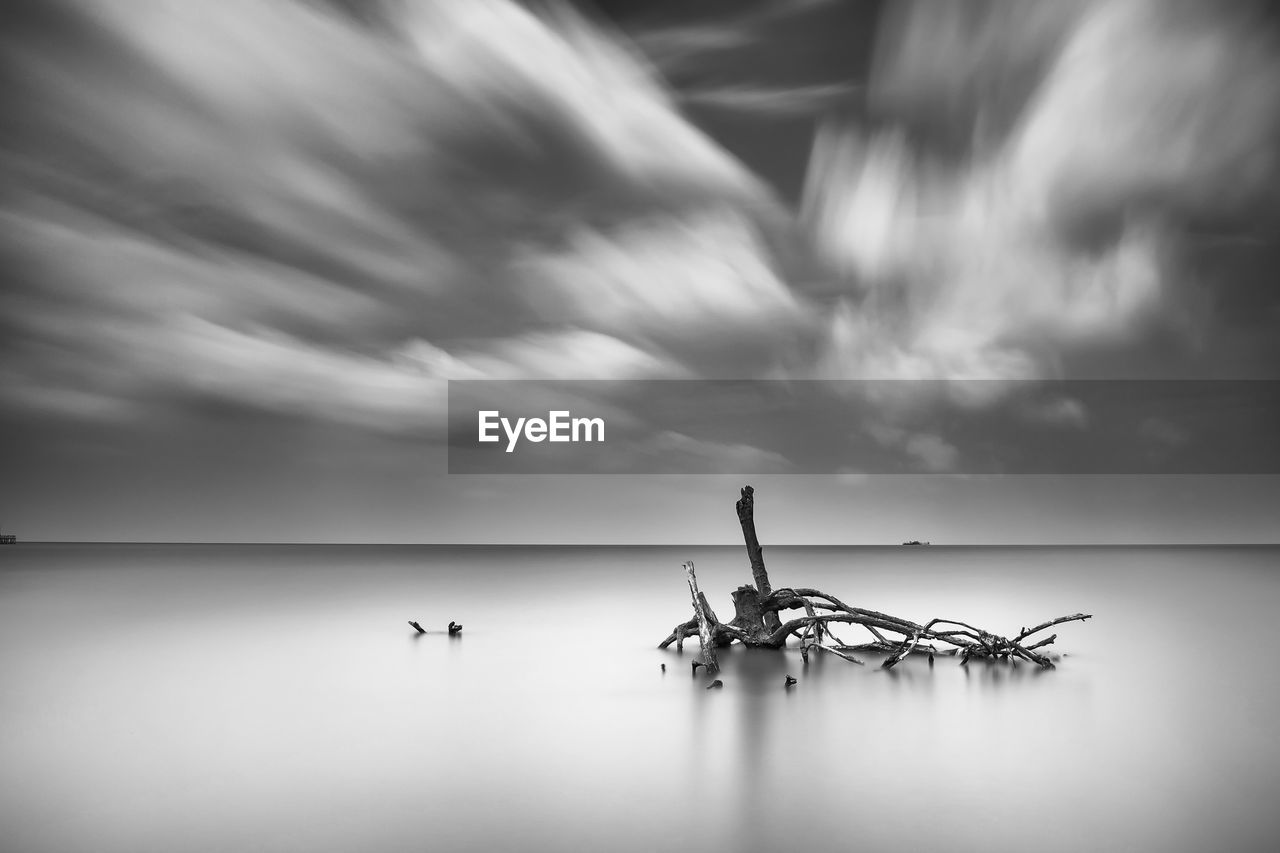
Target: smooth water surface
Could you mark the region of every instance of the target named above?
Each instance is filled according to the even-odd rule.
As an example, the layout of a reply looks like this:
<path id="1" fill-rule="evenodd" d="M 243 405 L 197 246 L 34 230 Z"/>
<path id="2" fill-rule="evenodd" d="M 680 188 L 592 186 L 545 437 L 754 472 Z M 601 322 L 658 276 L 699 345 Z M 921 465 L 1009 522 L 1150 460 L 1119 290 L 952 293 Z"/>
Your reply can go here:
<path id="1" fill-rule="evenodd" d="M 1280 635 L 1280 550 L 1269 548 L 1098 549 L 770 548 L 766 553 L 774 586 L 817 586 L 856 604 L 922 621 L 944 615 L 1006 633 L 1066 612 L 1091 611 L 1094 620 L 1058 627 L 1058 670 L 911 659 L 891 673 L 826 657 L 804 666 L 798 652 L 722 651 L 724 689 L 708 692 L 690 670 L 696 639 L 680 655 L 654 647 L 690 611 L 681 560 L 695 558 L 702 587 L 722 616 L 731 613 L 728 591 L 751 578 L 742 549 L 22 545 L 0 548 L 0 848 L 38 851 L 671 850 L 693 844 L 741 850 L 1269 850 L 1280 844 L 1280 681 L 1272 655 Z M 465 623 L 461 639 L 444 634 L 450 619 Z M 433 630 L 417 637 L 407 619 Z"/>

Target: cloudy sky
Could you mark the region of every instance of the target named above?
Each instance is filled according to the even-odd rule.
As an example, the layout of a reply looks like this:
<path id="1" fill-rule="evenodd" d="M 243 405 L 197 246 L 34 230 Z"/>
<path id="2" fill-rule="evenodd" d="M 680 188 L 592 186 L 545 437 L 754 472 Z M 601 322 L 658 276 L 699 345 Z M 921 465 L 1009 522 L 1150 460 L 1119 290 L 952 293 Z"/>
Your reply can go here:
<path id="1" fill-rule="evenodd" d="M 1264 381 L 1256 401 L 1227 411 L 1212 393 L 1175 411 L 1135 409 L 1125 441 L 1140 449 L 1232 445 L 1234 464 L 1138 474 L 1132 465 L 1077 474 L 1054 464 L 999 476 L 974 463 L 950 413 L 970 413 L 1007 443 L 1013 422 L 1060 431 L 1064 441 L 1118 451 L 1096 398 L 1054 390 L 1015 418 L 1007 387 L 1073 388 L 1071 381 L 1280 380 L 1280 21 L 1268 2 L 838 2 L 831 0 L 516 3 L 505 0 L 294 0 L 197 3 L 44 1 L 4 3 L 0 37 L 7 106 L 0 124 L 0 432 L 5 450 L 0 525 L 29 539 L 324 541 L 724 542 L 737 536 L 731 506 L 745 468 L 760 492 L 762 534 L 769 542 L 1014 541 L 1276 541 L 1280 494 L 1275 462 L 1276 392 Z M 743 438 L 667 430 L 662 448 L 726 476 L 449 476 L 443 439 L 448 379 L 640 379 L 899 380 L 906 389 L 983 379 L 990 393 L 954 395 L 942 411 L 888 401 L 848 431 L 864 452 L 853 465 L 832 457 L 829 476 L 801 476 L 784 430 Z M 640 392 L 607 403 L 633 415 L 646 407 Z M 1270 461 L 1241 473 L 1250 452 Z"/>

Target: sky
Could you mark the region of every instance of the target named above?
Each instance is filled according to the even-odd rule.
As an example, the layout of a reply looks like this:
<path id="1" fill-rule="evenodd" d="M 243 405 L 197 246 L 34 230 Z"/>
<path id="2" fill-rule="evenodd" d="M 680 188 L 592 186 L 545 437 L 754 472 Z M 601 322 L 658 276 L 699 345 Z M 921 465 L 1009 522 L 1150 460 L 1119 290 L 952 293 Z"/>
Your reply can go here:
<path id="1" fill-rule="evenodd" d="M 1280 17 L 1267 2 L 839 2 L 831 0 L 515 3 L 508 0 L 288 0 L 215 4 L 52 0 L 3 4 L 0 38 L 7 107 L 0 121 L 0 436 L 0 527 L 30 540 L 713 543 L 737 541 L 732 505 L 743 482 L 756 485 L 765 544 L 932 542 L 1258 542 L 1278 540 L 1274 385 L 1280 371 Z M 445 431 L 449 380 L 621 381 L 622 392 L 575 399 L 640 419 L 654 404 L 644 379 L 892 382 L 903 390 L 847 429 L 862 456 L 799 461 L 794 434 L 761 428 L 749 439 L 725 436 L 732 409 L 716 397 L 700 402 L 715 417 L 662 425 L 660 451 L 688 460 L 685 474 L 451 475 Z M 1081 392 L 1080 380 L 1140 390 L 1193 381 L 1255 380 L 1254 404 L 1228 412 L 1212 394 L 1171 414 L 1137 393 L 1121 439 L 1104 399 Z M 1200 464 L 1151 469 L 1114 462 L 1075 470 L 1048 449 L 1069 444 L 1110 460 L 1156 448 L 1198 448 Z M 976 463 L 972 423 L 995 448 L 1042 448 L 1034 463 L 1005 469 Z M 989 391 L 951 394 L 921 417 L 920 389 L 975 387 Z M 1009 387 L 1042 391 L 1032 410 Z"/>

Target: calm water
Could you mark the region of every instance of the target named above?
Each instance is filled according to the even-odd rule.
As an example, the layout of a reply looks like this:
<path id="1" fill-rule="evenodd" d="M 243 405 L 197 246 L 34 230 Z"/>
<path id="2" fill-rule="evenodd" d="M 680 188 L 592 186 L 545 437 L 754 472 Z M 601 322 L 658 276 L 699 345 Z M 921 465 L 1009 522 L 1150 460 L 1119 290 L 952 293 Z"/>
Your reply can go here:
<path id="1" fill-rule="evenodd" d="M 680 656 L 653 647 L 690 610 L 680 561 L 695 558 L 702 586 L 721 615 L 731 613 L 727 592 L 751 578 L 740 548 L 511 548 L 21 545 L 0 550 L 0 843 L 5 851 L 673 850 L 693 843 L 740 850 L 1264 850 L 1280 842 L 1280 682 L 1273 653 L 1280 638 L 1280 549 L 766 549 L 774 585 L 817 585 L 851 602 L 919 620 L 946 614 L 1003 632 L 1079 609 L 1096 614 L 1094 621 L 1060 627 L 1058 670 L 912 660 L 890 673 L 826 658 L 804 667 L 797 652 L 723 652 L 725 689 L 709 692 L 688 672 L 696 641 Z M 460 640 L 442 632 L 452 618 L 467 626 Z M 408 618 L 436 630 L 415 637 Z M 801 682 L 784 692 L 786 672 Z"/>

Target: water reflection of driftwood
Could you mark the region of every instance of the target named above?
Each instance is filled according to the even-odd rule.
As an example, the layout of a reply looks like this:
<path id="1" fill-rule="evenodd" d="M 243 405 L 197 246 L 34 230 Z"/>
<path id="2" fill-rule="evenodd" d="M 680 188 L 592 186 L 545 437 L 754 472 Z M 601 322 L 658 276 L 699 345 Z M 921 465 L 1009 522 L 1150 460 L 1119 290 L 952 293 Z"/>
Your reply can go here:
<path id="1" fill-rule="evenodd" d="M 745 486 L 736 507 L 748 553 L 755 585 L 742 585 L 731 594 L 736 615 L 727 623 L 720 622 L 699 587 L 692 561 L 684 564 L 695 617 L 677 626 L 658 646 L 664 649 L 674 642 L 679 650 L 687 637 L 698 635 L 707 673 L 714 676 L 719 667 L 715 649 L 736 642 L 755 648 L 782 648 L 792 636 L 799 639 L 801 655 L 807 663 L 810 652 L 819 651 L 862 665 L 855 652 L 870 651 L 887 654 L 881 666 L 889 670 L 911 654 L 927 654 L 931 663 L 936 655 L 958 656 L 962 665 L 973 659 L 1016 661 L 1021 658 L 1046 670 L 1055 664 L 1040 650 L 1054 643 L 1058 635 L 1028 642 L 1036 635 L 1055 625 L 1092 618 L 1089 614 L 1078 613 L 1051 619 L 1008 638 L 959 620 L 937 618 L 922 624 L 879 612 L 851 606 L 820 590 L 809 588 L 771 588 L 754 525 L 754 488 Z M 862 625 L 874 638 L 869 642 L 853 645 L 834 640 L 830 626 L 838 624 Z M 783 622 L 780 611 L 803 610 L 805 615 Z"/>

